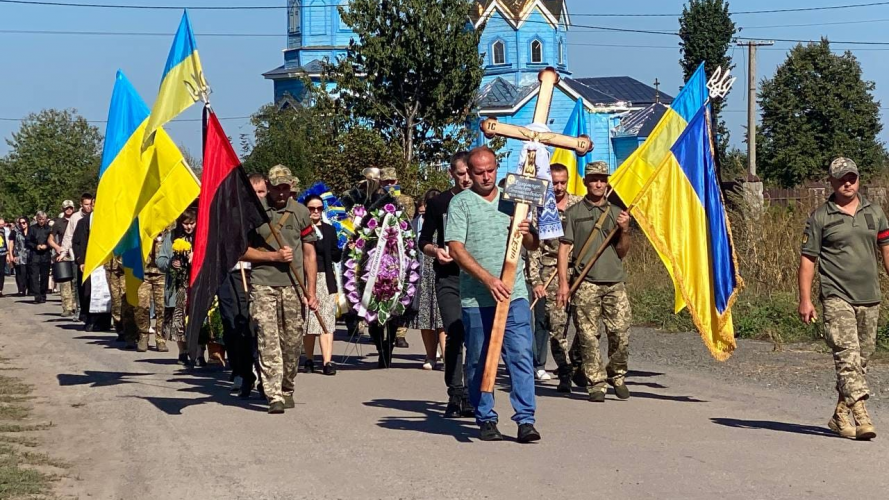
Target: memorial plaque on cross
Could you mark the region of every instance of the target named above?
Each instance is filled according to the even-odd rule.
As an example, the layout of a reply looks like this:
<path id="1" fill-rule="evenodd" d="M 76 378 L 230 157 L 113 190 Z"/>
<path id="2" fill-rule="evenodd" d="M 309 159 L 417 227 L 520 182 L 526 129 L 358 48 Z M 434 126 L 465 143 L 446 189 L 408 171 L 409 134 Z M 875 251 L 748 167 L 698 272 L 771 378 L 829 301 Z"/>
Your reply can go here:
<path id="1" fill-rule="evenodd" d="M 534 185 L 537 178 L 536 150 L 529 150 L 519 178 L 508 179 L 507 184 L 516 188 L 507 192 L 508 197 L 515 201 L 515 209 L 510 229 L 501 277 L 502 282 L 510 285 L 514 283 L 522 248 L 522 236 L 518 228 L 521 222 L 526 219 L 532 205 L 537 206 L 541 198 L 539 190 L 535 191 Z M 481 123 L 481 129 L 487 138 L 502 137 L 525 141 L 534 142 L 575 151 L 580 156 L 587 155 L 593 148 L 592 142 L 588 136 L 573 137 L 549 132 L 541 132 L 524 127 L 501 123 L 494 118 L 488 118 Z M 510 304 L 506 301 L 498 304 L 488 345 L 481 387 L 482 392 L 493 393 L 496 375 L 501 353 L 504 333 Z M 555 87 L 560 78 L 554 68 L 548 67 L 539 73 L 540 86 L 532 124 L 546 126 Z M 546 191 L 546 183 L 542 189 Z"/>

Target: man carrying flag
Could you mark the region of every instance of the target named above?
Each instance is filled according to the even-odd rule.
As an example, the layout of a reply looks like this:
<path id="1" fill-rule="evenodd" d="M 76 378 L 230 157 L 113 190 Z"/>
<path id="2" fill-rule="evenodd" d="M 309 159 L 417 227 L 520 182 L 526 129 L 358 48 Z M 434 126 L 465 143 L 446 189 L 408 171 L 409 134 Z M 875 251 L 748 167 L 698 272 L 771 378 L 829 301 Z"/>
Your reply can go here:
<path id="1" fill-rule="evenodd" d="M 314 242 L 317 238 L 307 209 L 290 197 L 290 190 L 295 180 L 289 169 L 282 166 L 275 166 L 269 173 L 268 180 L 269 189 L 266 212 L 269 222 L 250 233 L 250 245 L 241 260 L 252 263 L 251 316 L 257 325 L 257 339 L 264 391 L 269 400 L 269 414 L 282 414 L 285 409 L 294 407 L 293 395 L 305 322 L 303 304 L 313 311 L 318 307 L 315 290 L 317 268 Z M 305 295 L 297 291 L 292 279 L 291 268 L 298 274 L 295 278 L 306 285 Z"/>
<path id="2" fill-rule="evenodd" d="M 561 238 L 558 259 L 559 286 L 558 307 L 565 308 L 569 300 L 569 260 L 575 263 L 575 276 L 595 255 L 596 249 L 606 243 L 606 234 L 616 229 L 619 235 L 610 241 L 583 280 L 575 295 L 574 314 L 582 352 L 582 366 L 587 382 L 590 402 L 604 402 L 607 389 L 606 382 L 612 385 L 618 398 L 627 399 L 631 396 L 625 382 L 628 360 L 629 329 L 631 321 L 631 311 L 625 285 L 626 271 L 622 261 L 630 250 L 630 215 L 607 200 L 606 193 L 608 186 L 608 164 L 600 160 L 587 166 L 584 179 L 587 193 L 583 200 L 566 210 L 565 235 Z M 608 340 L 609 363 L 603 366 L 599 348 L 600 320 L 604 324 Z M 587 250 L 581 254 L 583 242 L 594 232 L 603 212 L 607 214 L 603 224 Z"/>

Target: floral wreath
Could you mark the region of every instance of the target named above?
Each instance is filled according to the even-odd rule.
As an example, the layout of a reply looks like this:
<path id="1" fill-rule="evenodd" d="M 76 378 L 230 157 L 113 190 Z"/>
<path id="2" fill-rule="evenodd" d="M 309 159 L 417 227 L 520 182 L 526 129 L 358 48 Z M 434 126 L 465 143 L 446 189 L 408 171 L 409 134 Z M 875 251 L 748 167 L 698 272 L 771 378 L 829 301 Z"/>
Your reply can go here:
<path id="1" fill-rule="evenodd" d="M 419 265 L 415 233 L 405 215 L 392 203 L 369 213 L 362 205 L 354 207 L 351 214 L 356 230 L 345 266 L 345 289 L 348 300 L 359 316 L 370 324 L 375 323 L 385 325 L 391 318 L 403 315 L 417 292 L 418 273 Z"/>

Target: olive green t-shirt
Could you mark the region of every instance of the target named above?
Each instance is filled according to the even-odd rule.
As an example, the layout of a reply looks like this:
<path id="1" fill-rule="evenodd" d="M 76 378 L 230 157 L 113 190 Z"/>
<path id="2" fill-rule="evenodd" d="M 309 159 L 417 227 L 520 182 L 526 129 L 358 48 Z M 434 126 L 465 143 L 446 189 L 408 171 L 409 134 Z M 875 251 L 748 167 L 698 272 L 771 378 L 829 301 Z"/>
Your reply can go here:
<path id="1" fill-rule="evenodd" d="M 617 218 L 621 212 L 620 207 L 607 203 L 598 207 L 585 198 L 566 210 L 564 234 L 560 241 L 574 245 L 572 253 L 574 265 L 577 270 L 583 269 L 605 240 L 607 236 L 617 224 Z M 619 239 L 619 233 L 605 249 L 584 280 L 591 283 L 617 283 L 626 281 L 626 273 L 621 258 L 617 255 L 616 246 Z M 580 261 L 580 251 L 605 209 L 609 211 L 601 229 L 596 235 Z"/>
<path id="2" fill-rule="evenodd" d="M 266 200 L 263 200 L 263 205 L 271 222 L 277 229 L 284 244 L 293 250 L 293 264 L 301 278 L 305 277 L 303 265 L 303 254 L 302 243 L 314 242 L 317 238 L 311 222 L 308 210 L 293 199 L 289 199 L 287 204 L 281 211 L 267 205 Z M 254 263 L 252 266 L 251 283 L 268 286 L 291 286 L 292 282 L 289 276 L 289 263 Z M 250 246 L 258 250 L 272 252 L 277 251 L 279 247 L 267 224 L 264 224 L 250 234 Z"/>
<path id="3" fill-rule="evenodd" d="M 498 209 L 500 201 L 499 195 L 490 202 L 471 190 L 464 190 L 452 199 L 448 208 L 445 236 L 445 242 L 458 242 L 463 244 L 468 252 L 479 265 L 495 277 L 500 277 L 506 252 L 511 217 Z M 495 307 L 497 303 L 486 286 L 461 269 L 460 280 L 460 291 L 462 307 Z M 525 266 L 525 251 L 518 263 L 510 301 L 529 298 L 523 270 Z"/>
<path id="4" fill-rule="evenodd" d="M 880 302 L 880 292 L 877 247 L 889 244 L 889 223 L 881 208 L 859 195 L 860 204 L 854 216 L 845 213 L 835 204 L 833 195 L 828 201 L 813 212 L 806 224 L 803 237 L 801 254 L 818 259 L 822 298 L 838 297 L 854 305 L 876 304 Z"/>

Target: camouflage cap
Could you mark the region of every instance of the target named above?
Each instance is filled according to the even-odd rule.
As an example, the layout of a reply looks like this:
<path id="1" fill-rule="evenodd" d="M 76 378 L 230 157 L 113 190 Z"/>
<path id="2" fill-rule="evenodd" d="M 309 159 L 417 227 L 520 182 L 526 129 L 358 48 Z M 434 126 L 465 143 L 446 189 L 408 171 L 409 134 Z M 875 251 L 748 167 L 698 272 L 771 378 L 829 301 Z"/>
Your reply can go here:
<path id="1" fill-rule="evenodd" d="M 607 177 L 610 175 L 609 170 L 609 166 L 607 162 L 603 161 L 595 161 L 586 165 L 585 176 L 598 175 L 603 175 Z"/>
<path id="2" fill-rule="evenodd" d="M 854 173 L 857 177 L 859 173 L 856 163 L 851 159 L 843 157 L 839 157 L 832 161 L 829 167 L 829 174 L 831 178 L 840 179 L 844 176 L 850 173 Z"/>
<path id="3" fill-rule="evenodd" d="M 380 169 L 380 181 L 397 181 L 397 173 L 395 168 L 388 167 Z"/>
<path id="4" fill-rule="evenodd" d="M 71 200 L 64 200 L 61 205 L 63 211 L 64 210 L 70 208 L 75 208 L 74 202 Z"/>
<path id="5" fill-rule="evenodd" d="M 294 186 L 298 181 L 292 174 L 289 168 L 279 164 L 271 168 L 268 175 L 269 185 L 274 186 L 285 184 Z"/>

